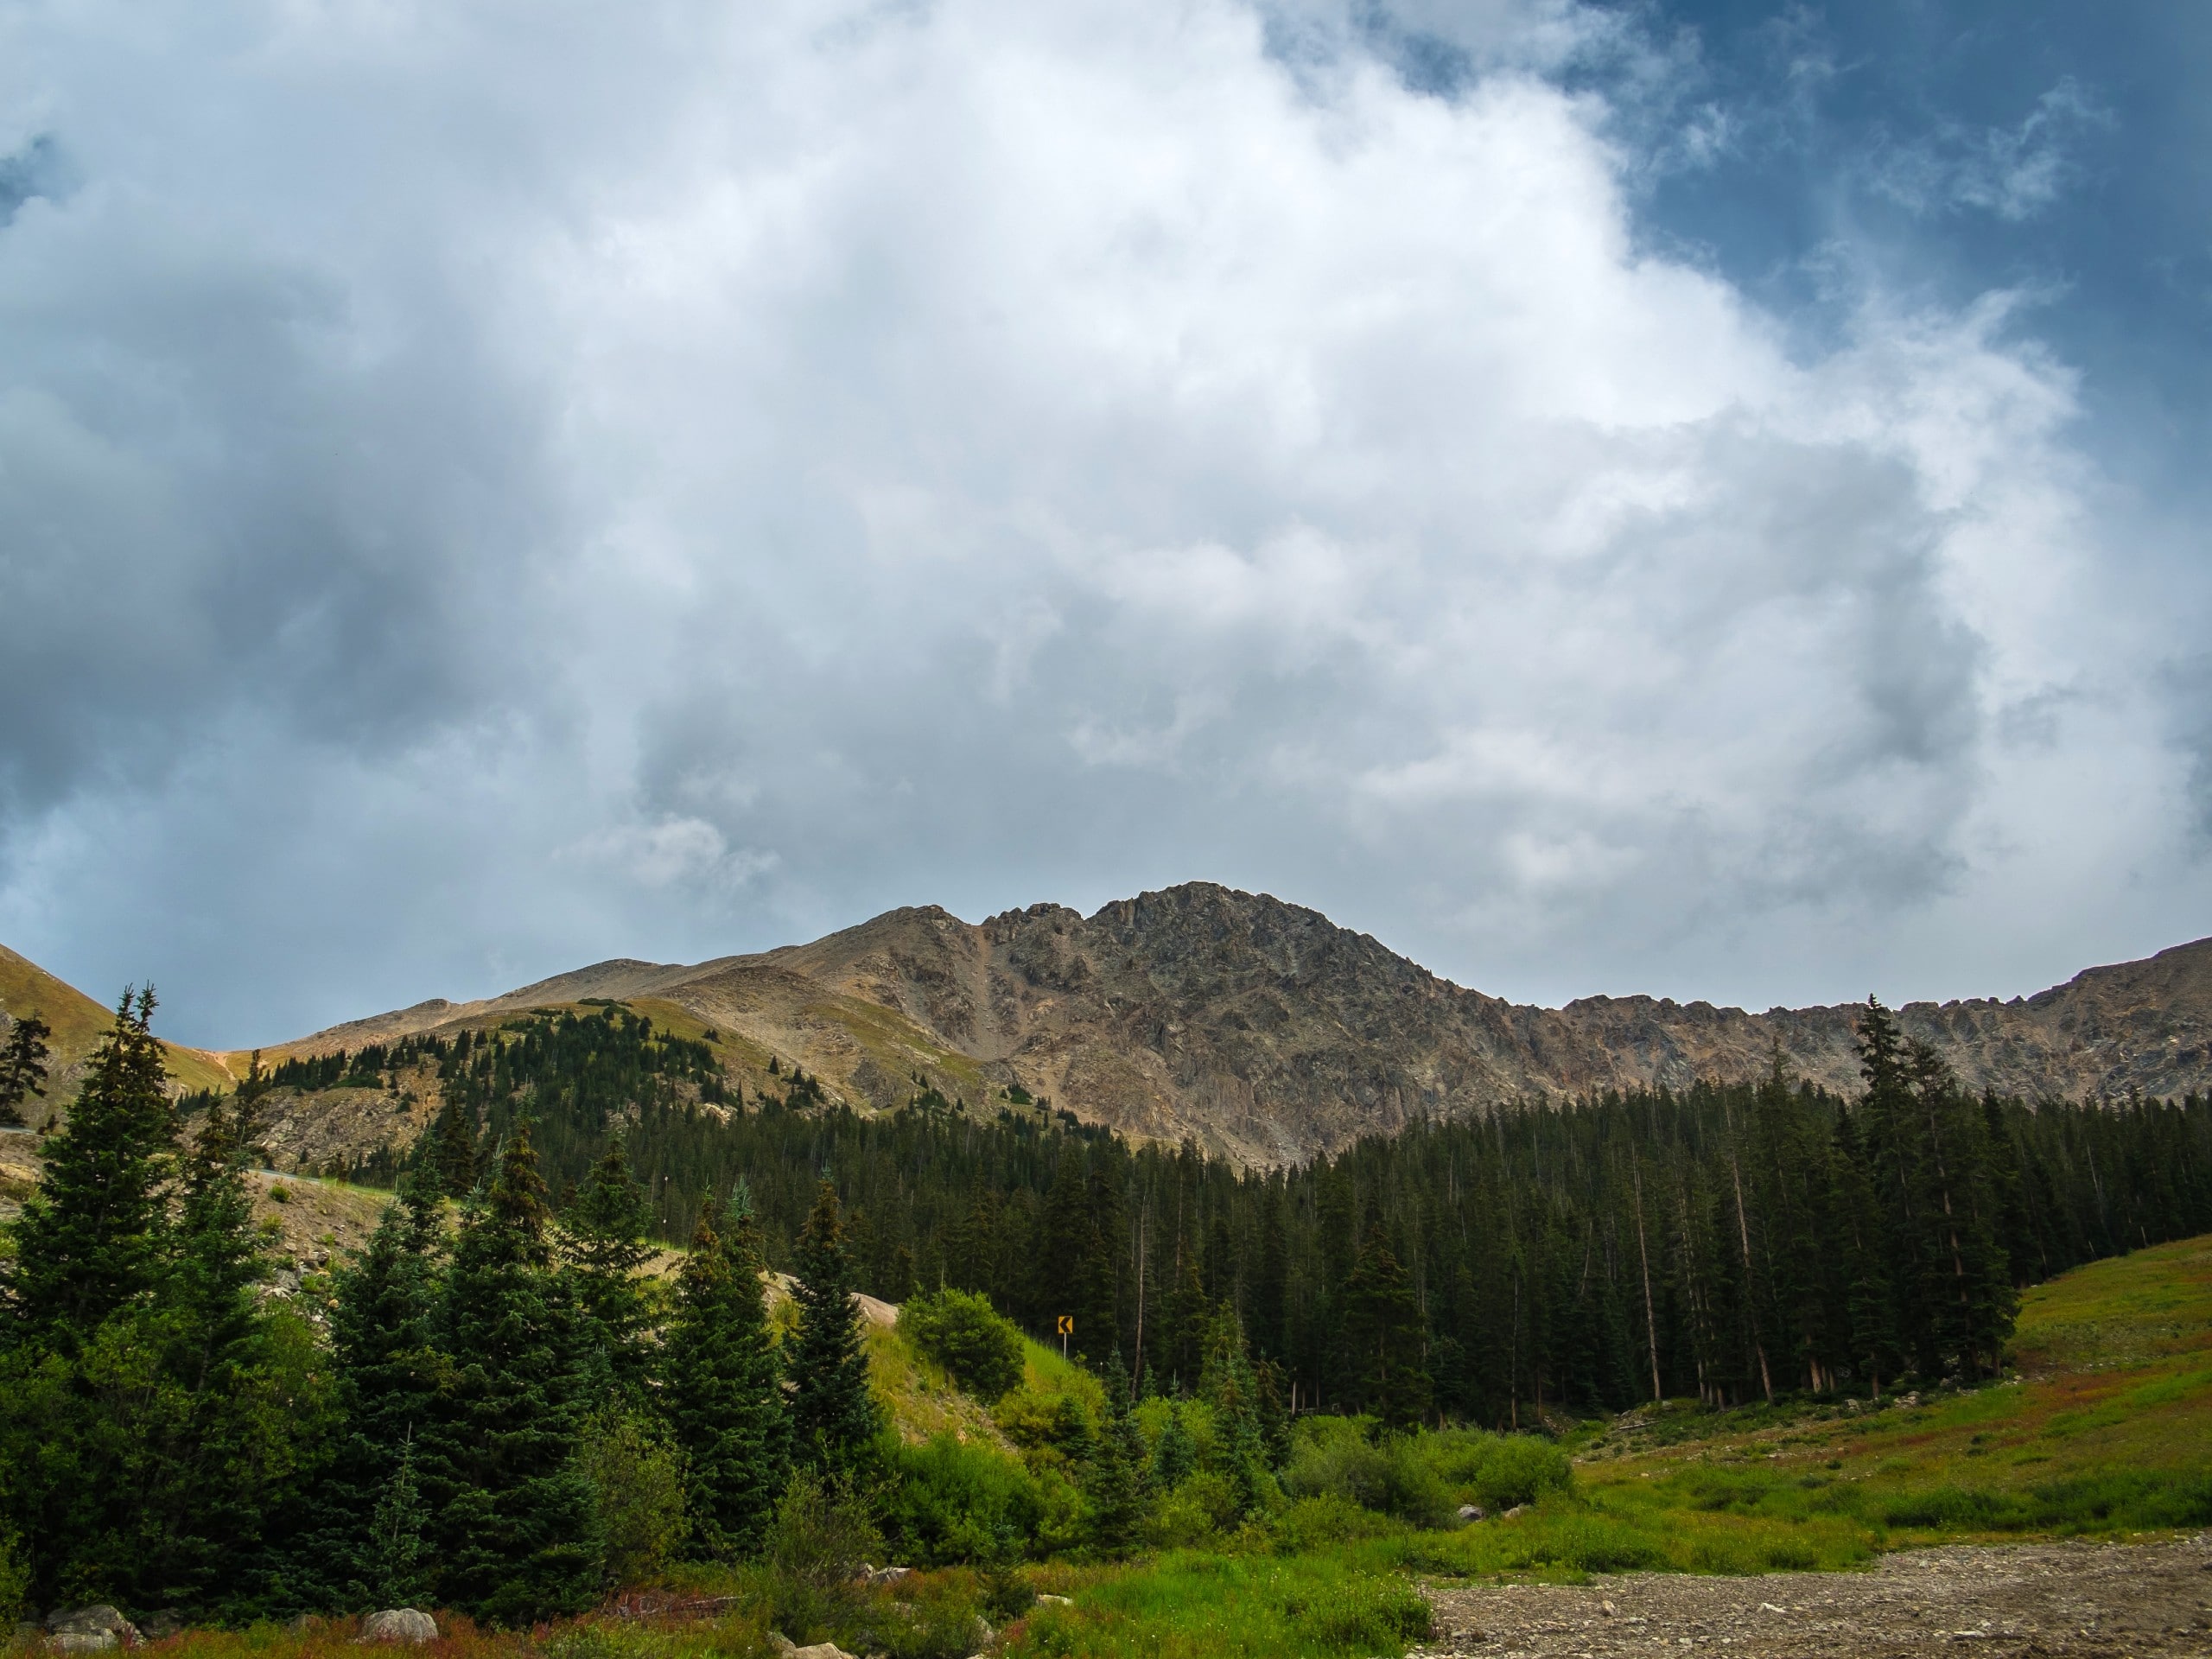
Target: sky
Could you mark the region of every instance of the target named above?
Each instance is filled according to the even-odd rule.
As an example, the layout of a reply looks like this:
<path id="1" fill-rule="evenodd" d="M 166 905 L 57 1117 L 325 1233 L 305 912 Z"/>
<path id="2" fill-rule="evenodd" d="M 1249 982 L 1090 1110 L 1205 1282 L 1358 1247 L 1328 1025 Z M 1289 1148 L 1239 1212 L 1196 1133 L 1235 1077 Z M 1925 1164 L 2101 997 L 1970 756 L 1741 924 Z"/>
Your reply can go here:
<path id="1" fill-rule="evenodd" d="M 552 0 L 21 0 L 0 11 L 0 939 L 99 997 L 151 978 L 174 1039 L 238 1047 L 429 996 L 480 996 L 608 956 L 684 961 L 798 941 L 909 903 L 968 917 L 1210 880 L 1310 905 L 1462 983 L 1524 1001 L 1640 992 L 1751 1006 L 2023 993 L 2212 931 L 2212 10 L 2159 0 L 1599 4 L 1561 0 L 650 0 L 620 7 Z"/>

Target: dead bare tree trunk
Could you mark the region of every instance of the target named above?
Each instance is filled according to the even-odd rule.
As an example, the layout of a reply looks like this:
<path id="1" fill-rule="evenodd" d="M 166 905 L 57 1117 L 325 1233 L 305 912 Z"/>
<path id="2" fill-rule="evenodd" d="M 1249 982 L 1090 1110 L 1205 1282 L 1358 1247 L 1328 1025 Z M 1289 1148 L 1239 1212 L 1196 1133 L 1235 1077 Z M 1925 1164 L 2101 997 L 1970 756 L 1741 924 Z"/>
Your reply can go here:
<path id="1" fill-rule="evenodd" d="M 1631 1154 L 1631 1163 L 1643 1294 L 1647 1314 L 1647 1329 L 1654 1400 L 1656 1403 L 1663 1398 L 1656 1338 L 1656 1322 L 1644 1222 L 1641 1199 L 1640 1160 Z"/>

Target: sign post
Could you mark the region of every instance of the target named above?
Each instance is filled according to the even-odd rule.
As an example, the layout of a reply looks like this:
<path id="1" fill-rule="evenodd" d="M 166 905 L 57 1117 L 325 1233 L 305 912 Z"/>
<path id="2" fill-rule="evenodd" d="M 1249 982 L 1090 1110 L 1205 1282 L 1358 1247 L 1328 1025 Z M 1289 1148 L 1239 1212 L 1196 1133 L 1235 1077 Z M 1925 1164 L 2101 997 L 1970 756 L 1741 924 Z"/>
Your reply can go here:
<path id="1" fill-rule="evenodd" d="M 1073 1330 L 1074 1321 L 1071 1315 L 1064 1314 L 1058 1317 L 1058 1332 L 1062 1339 L 1064 1361 L 1068 1356 L 1068 1342 Z"/>

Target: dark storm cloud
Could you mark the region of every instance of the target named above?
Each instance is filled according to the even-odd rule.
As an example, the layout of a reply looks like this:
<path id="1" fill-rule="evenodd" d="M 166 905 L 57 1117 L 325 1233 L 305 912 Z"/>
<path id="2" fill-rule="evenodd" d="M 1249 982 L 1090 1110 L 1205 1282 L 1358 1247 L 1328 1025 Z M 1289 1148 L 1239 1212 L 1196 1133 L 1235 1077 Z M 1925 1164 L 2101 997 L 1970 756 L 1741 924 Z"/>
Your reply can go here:
<path id="1" fill-rule="evenodd" d="M 687 957 L 782 942 L 899 903 L 1082 903 L 1199 875 L 1313 902 L 1462 978 L 1522 996 L 1649 988 L 1765 1001 L 1888 990 L 2018 988 L 2164 937 L 2206 886 L 2171 801 L 2186 772 L 2157 671 L 2202 595 L 2151 605 L 2120 580 L 2133 541 L 2083 448 L 2081 380 L 2000 283 L 1934 296 L 1825 253 L 1817 330 L 1695 240 L 1666 180 L 1721 178 L 1771 122 L 1693 20 L 1562 4 L 851 9 L 825 0 L 614 16 L 485 5 L 215 10 L 146 27 L 102 7 L 29 10 L 0 28 L 0 151 L 68 157 L 69 187 L 21 190 L 0 266 L 0 938 L 99 989 L 153 972 L 186 1037 L 243 1042 L 428 995 L 483 992 L 610 953 Z M 1923 225 L 2063 220 L 2094 122 L 2035 102 L 1922 124 Z"/>

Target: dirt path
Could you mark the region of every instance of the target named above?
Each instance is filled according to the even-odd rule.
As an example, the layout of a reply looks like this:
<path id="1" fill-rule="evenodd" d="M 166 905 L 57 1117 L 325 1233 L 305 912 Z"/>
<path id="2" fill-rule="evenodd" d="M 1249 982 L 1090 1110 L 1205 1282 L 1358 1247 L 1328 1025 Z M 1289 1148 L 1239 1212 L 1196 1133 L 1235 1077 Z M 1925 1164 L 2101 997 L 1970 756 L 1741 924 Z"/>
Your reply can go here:
<path id="1" fill-rule="evenodd" d="M 1951 1547 L 1890 1555 L 1871 1573 L 1777 1574 L 1750 1579 L 1652 1574 L 1598 1578 L 1584 1587 L 1519 1585 L 1430 1588 L 1438 1613 L 1434 1636 L 1409 1659 L 1453 1654 L 1500 1659 L 1694 1652 L 1726 1646 L 1738 1655 L 1904 1659 L 1907 1656 L 2212 1656 L 2212 1534 L 2180 1542 L 2137 1545 L 2053 1544 L 2012 1547 Z"/>

